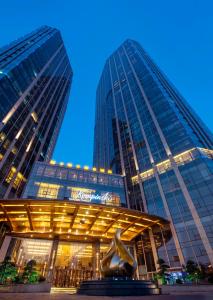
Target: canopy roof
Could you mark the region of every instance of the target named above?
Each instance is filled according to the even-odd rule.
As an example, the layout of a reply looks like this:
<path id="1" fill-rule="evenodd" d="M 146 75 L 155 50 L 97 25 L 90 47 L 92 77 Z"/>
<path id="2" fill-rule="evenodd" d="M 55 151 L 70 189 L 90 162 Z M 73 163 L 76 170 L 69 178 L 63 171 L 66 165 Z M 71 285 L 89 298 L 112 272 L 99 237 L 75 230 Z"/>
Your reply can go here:
<path id="1" fill-rule="evenodd" d="M 129 242 L 145 230 L 157 224 L 161 226 L 168 225 L 168 221 L 157 216 L 151 215 L 134 210 L 121 207 L 110 206 L 63 200 L 41 200 L 25 199 L 9 200 L 0 200 L 0 222 L 5 222 L 10 226 L 11 233 L 19 236 L 51 239 L 55 236 L 62 240 L 88 241 L 92 241 L 96 240 L 105 241 L 111 240 L 117 228 L 122 228 L 122 233 L 121 238 L 125 241 Z"/>

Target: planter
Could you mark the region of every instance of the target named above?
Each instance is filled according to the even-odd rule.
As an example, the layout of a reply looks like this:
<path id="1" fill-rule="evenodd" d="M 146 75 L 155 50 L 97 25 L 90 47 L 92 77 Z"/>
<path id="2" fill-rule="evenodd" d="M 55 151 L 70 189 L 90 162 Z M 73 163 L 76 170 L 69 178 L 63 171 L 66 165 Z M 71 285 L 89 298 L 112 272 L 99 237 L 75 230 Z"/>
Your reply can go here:
<path id="1" fill-rule="evenodd" d="M 43 283 L 29 284 L 17 284 L 5 286 L 0 286 L 0 293 L 45 293 L 43 292 L 49 293 L 51 288 L 51 283 L 45 282 L 41 282 Z"/>

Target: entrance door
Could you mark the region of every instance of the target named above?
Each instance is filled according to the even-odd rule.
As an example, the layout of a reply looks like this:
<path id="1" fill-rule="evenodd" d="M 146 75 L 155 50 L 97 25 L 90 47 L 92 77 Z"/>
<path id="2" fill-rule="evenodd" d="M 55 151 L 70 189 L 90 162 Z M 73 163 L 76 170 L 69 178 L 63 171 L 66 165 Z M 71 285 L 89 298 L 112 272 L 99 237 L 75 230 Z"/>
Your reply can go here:
<path id="1" fill-rule="evenodd" d="M 93 278 L 93 257 L 92 252 L 93 254 L 92 244 L 86 243 L 65 243 L 61 242 L 58 248 L 56 260 L 53 277 L 53 286 L 58 287 L 77 287 L 81 281 L 85 280 L 89 280 Z"/>

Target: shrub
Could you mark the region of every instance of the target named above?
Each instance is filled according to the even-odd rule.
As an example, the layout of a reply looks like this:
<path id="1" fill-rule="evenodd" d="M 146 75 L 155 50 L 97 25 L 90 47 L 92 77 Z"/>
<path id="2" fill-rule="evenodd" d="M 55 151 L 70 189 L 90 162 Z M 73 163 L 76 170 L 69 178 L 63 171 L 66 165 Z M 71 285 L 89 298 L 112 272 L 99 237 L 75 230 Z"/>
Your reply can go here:
<path id="1" fill-rule="evenodd" d="M 17 269 L 14 263 L 12 262 L 10 257 L 8 255 L 0 265 L 0 283 L 3 284 L 14 282 L 17 276 Z"/>
<path id="2" fill-rule="evenodd" d="M 39 275 L 36 269 L 36 261 L 34 260 L 30 260 L 26 265 L 24 269 L 24 271 L 21 277 L 22 277 L 23 283 L 37 283 L 39 279 Z"/>

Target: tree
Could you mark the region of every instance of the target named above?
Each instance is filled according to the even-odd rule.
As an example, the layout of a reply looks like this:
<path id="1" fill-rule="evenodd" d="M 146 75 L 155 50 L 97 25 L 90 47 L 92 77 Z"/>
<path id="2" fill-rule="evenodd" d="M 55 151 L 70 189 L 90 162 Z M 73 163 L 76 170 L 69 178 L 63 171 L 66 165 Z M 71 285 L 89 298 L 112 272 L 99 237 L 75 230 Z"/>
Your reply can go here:
<path id="1" fill-rule="evenodd" d="M 15 279 L 17 275 L 17 269 L 15 265 L 11 260 L 11 258 L 10 256 L 6 256 L 4 260 L 0 265 L 0 283 L 3 284 L 4 284 L 8 282 L 13 282 Z"/>
<path id="2" fill-rule="evenodd" d="M 187 279 L 191 280 L 190 281 L 198 283 L 198 282 L 202 277 L 203 279 L 204 274 L 203 265 L 201 270 L 201 268 L 199 268 L 198 264 L 191 260 L 188 260 L 185 268 L 187 273 Z"/>
<path id="3" fill-rule="evenodd" d="M 24 271 L 22 275 L 22 279 L 24 283 L 34 283 L 38 282 L 39 278 L 39 275 L 36 269 L 36 261 L 34 260 L 30 260 L 26 265 L 24 269 Z"/>
<path id="4" fill-rule="evenodd" d="M 168 271 L 169 267 L 165 262 L 163 259 L 159 258 L 157 262 L 159 266 L 159 267 L 157 271 L 157 279 L 160 279 L 162 283 L 162 284 L 166 284 L 168 279 L 169 279 L 170 276 L 168 272 L 167 274 L 167 269 Z"/>

